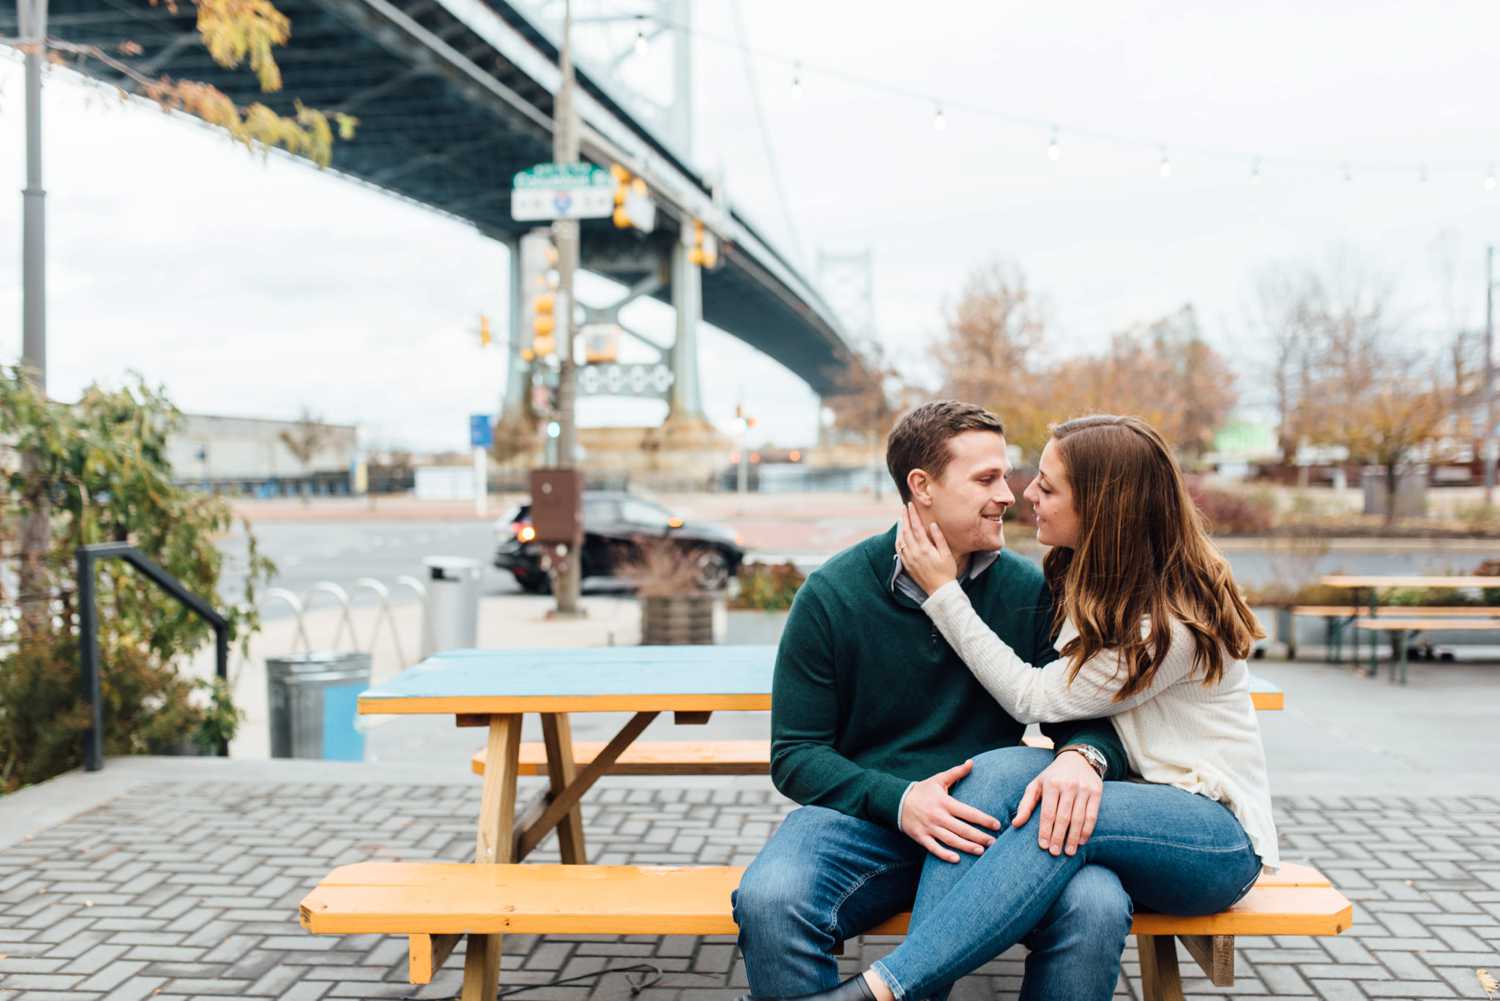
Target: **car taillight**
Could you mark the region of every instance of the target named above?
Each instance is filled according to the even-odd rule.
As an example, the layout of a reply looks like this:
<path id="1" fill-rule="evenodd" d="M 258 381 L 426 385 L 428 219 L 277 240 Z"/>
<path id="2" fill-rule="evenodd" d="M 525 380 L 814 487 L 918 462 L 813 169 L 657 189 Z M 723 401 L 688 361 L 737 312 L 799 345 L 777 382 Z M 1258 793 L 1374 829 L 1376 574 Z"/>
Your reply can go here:
<path id="1" fill-rule="evenodd" d="M 515 522 L 512 526 L 516 539 L 523 543 L 527 543 L 535 539 L 536 533 L 534 526 L 526 522 Z"/>

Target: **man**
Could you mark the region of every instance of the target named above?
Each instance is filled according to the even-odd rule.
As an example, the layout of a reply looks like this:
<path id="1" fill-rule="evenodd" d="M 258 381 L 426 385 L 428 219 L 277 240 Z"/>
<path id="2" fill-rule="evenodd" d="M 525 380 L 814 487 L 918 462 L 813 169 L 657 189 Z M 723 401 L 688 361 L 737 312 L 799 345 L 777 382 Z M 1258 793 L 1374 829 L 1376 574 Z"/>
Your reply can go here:
<path id="1" fill-rule="evenodd" d="M 994 703 L 919 607 L 926 596 L 901 567 L 894 527 L 833 557 L 810 576 L 797 595 L 778 651 L 773 688 L 771 773 L 778 791 L 799 803 L 746 872 L 733 901 L 753 998 L 794 998 L 839 984 L 832 946 L 911 906 L 928 853 L 954 865 L 991 843 L 1000 823 L 964 801 L 981 802 L 986 775 L 973 772 L 972 756 L 1020 742 L 1025 728 Z M 1027 662 L 1039 665 L 1056 658 L 1051 645 L 1052 605 L 1041 572 L 1033 563 L 1003 550 L 1002 514 L 1015 498 L 1005 482 L 1006 444 L 1000 419 L 978 406 L 943 400 L 922 406 L 903 419 L 888 439 L 887 464 L 904 502 L 915 503 L 927 523 L 937 522 L 959 562 L 959 577 L 976 610 Z M 1030 937 L 1022 999 L 1106 1000 L 1113 992 L 1131 919 L 1131 902 L 1112 872 L 1092 865 L 1083 869 Z M 1105 778 L 1124 778 L 1126 756 L 1108 720 L 1048 726 L 1058 752 L 1028 789 L 1015 823 L 1019 826 L 1040 803 L 1044 848 L 1087 840 Z M 1035 765 L 1035 751 L 995 757 Z"/>

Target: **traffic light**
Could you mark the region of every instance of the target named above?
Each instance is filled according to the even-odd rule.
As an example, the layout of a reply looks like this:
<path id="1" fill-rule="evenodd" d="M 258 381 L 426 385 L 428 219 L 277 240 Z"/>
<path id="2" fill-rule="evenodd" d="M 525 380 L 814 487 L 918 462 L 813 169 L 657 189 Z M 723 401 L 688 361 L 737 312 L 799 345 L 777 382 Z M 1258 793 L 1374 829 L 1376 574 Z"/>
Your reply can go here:
<path id="1" fill-rule="evenodd" d="M 520 248 L 522 275 L 522 288 L 525 320 L 530 329 L 518 332 L 522 359 L 528 363 L 554 355 L 558 344 L 559 305 L 557 299 L 558 276 L 557 271 L 558 253 L 550 231 L 539 228 L 522 237 Z"/>
<path id="2" fill-rule="evenodd" d="M 532 304 L 532 351 L 536 357 L 546 357 L 555 353 L 556 345 L 554 335 L 556 328 L 555 308 L 556 302 L 555 294 L 548 292 L 535 297 Z"/>
<path id="3" fill-rule="evenodd" d="M 635 176 L 621 164 L 611 164 L 610 171 L 615 183 L 613 195 L 614 208 L 612 218 L 614 225 L 622 229 L 634 229 L 648 233 L 655 229 L 656 207 L 645 180 Z"/>
<path id="4" fill-rule="evenodd" d="M 716 267 L 718 262 L 718 246 L 717 239 L 712 233 L 707 231 L 703 221 L 694 219 L 693 223 L 692 242 L 689 254 L 689 260 L 693 265 L 712 269 Z"/>

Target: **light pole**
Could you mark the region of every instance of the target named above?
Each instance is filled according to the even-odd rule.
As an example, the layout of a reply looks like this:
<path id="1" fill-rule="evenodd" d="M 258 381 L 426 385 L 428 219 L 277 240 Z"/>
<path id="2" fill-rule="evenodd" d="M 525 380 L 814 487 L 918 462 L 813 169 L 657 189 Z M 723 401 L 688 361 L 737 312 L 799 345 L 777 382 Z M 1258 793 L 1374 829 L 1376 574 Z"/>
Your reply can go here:
<path id="1" fill-rule="evenodd" d="M 17 0 L 20 31 L 27 44 L 24 60 L 26 152 L 26 186 L 23 190 L 22 273 L 23 350 L 22 365 L 26 375 L 43 394 L 46 390 L 45 258 L 45 193 L 42 182 L 42 137 L 41 102 L 42 74 L 46 44 L 47 0 Z"/>
<path id="2" fill-rule="evenodd" d="M 573 219 L 560 219 L 553 224 L 558 256 L 559 284 L 555 314 L 560 365 L 557 403 L 558 411 L 557 468 L 572 469 L 576 460 L 576 373 L 574 361 L 574 281 L 579 259 L 579 222 Z M 571 50 L 572 2 L 565 0 L 563 27 L 559 58 L 561 80 L 554 102 L 554 161 L 559 164 L 576 164 L 579 158 L 578 124 L 574 99 L 575 81 Z M 581 553 L 576 545 L 569 553 L 555 579 L 556 615 L 567 616 L 578 615 L 581 574 Z"/>
<path id="3" fill-rule="evenodd" d="M 1489 245 L 1486 250 L 1485 281 L 1486 298 L 1484 390 L 1485 400 L 1485 430 L 1483 446 L 1484 462 L 1484 503 L 1486 508 L 1492 507 L 1495 482 L 1496 453 L 1493 372 L 1494 300 L 1494 245 Z"/>
<path id="4" fill-rule="evenodd" d="M 41 105 L 42 71 L 46 48 L 47 0 L 17 0 L 19 27 L 27 46 L 24 60 L 26 155 L 26 186 L 23 191 L 22 264 L 22 378 L 32 383 L 41 397 L 46 398 L 45 255 L 45 193 L 42 184 L 42 132 Z M 49 626 L 45 561 L 50 545 L 50 506 L 44 492 L 35 498 L 22 522 L 20 543 L 19 602 L 22 609 L 22 639 L 43 634 Z M 37 475 L 37 459 L 29 452 L 22 457 L 22 470 L 29 482 Z"/>

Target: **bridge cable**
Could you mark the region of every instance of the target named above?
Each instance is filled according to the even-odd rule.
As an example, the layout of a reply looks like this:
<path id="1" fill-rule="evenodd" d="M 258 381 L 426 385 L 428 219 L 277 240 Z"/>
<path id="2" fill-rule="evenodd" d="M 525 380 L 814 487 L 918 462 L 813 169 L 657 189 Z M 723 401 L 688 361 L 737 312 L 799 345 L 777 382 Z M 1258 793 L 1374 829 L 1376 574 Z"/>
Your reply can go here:
<path id="1" fill-rule="evenodd" d="M 808 263 L 787 195 L 783 177 L 779 167 L 766 119 L 747 33 L 739 0 L 731 0 L 731 4 L 738 42 L 747 78 L 767 162 L 785 224 L 791 238 L 792 246 L 802 267 L 807 267 Z"/>

